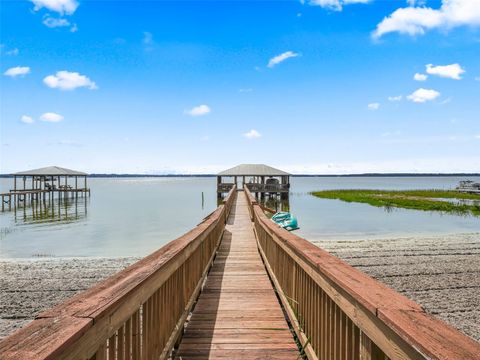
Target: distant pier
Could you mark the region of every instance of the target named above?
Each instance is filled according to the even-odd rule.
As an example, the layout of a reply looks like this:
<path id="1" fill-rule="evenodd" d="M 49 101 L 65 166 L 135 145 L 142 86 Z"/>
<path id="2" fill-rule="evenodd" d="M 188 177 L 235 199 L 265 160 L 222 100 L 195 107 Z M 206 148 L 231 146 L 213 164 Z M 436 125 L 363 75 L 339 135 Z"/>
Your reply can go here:
<path id="1" fill-rule="evenodd" d="M 24 206 L 36 202 L 43 201 L 43 202 L 52 200 L 56 197 L 60 199 L 67 198 L 77 198 L 80 196 L 90 196 L 90 190 L 87 184 L 87 173 L 55 166 L 41 168 L 25 171 L 12 174 L 14 182 L 13 187 L 8 193 L 0 193 L 2 211 L 11 210 L 21 205 Z"/>

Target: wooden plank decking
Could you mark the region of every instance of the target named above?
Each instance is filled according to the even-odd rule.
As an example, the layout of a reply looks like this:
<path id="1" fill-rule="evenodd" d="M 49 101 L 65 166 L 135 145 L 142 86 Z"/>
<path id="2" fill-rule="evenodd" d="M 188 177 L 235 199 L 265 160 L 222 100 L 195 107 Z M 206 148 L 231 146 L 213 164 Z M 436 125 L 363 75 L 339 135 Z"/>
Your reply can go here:
<path id="1" fill-rule="evenodd" d="M 269 359 L 297 359 L 299 354 L 297 346 L 290 331 L 258 251 L 252 224 L 249 215 L 245 197 L 240 193 L 232 210 L 217 256 L 181 342 L 176 358 L 181 359 Z"/>

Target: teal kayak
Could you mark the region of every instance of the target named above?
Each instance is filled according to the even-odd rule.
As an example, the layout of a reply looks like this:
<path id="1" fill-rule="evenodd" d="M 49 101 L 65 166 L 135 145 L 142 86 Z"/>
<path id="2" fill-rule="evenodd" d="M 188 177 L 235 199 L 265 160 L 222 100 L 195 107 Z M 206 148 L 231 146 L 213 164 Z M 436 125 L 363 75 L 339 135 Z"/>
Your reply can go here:
<path id="1" fill-rule="evenodd" d="M 278 225 L 283 228 L 289 231 L 295 230 L 299 229 L 297 218 L 290 213 L 288 212 L 278 212 L 272 216 L 271 220 Z"/>

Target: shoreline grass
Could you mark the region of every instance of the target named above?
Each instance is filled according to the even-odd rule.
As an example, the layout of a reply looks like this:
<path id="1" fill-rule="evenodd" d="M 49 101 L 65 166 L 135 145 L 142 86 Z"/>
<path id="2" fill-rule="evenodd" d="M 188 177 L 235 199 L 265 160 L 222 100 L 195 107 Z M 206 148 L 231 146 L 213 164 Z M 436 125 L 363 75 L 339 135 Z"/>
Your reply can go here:
<path id="1" fill-rule="evenodd" d="M 347 202 L 365 203 L 377 207 L 383 207 L 387 209 L 398 208 L 426 211 L 434 211 L 459 215 L 469 215 L 480 216 L 480 204 L 467 204 L 459 202 L 462 200 L 478 200 L 480 203 L 480 196 L 475 194 L 469 194 L 460 192 L 453 190 L 394 190 L 396 191 L 380 190 L 350 189 L 344 189 L 340 190 L 328 190 L 311 192 L 311 195 L 325 199 L 335 199 Z M 458 199 L 458 202 L 445 201 L 440 199 Z"/>

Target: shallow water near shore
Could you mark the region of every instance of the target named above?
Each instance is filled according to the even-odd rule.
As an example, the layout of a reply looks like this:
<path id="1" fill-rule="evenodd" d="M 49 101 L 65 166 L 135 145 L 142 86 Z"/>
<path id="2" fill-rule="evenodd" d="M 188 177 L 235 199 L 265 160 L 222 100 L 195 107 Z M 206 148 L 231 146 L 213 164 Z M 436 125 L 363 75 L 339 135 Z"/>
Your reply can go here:
<path id="1" fill-rule="evenodd" d="M 167 177 L 163 178 L 90 178 L 91 197 L 56 201 L 46 206 L 28 206 L 0 213 L 0 258 L 82 257 L 105 257 L 144 256 L 184 233 L 196 225 L 217 206 L 215 177 Z M 292 177 L 291 182 L 290 209 L 298 218 L 301 229 L 295 233 L 313 241 L 321 239 L 345 240 L 375 238 L 480 232 L 480 218 L 400 209 L 389 211 L 367 205 L 315 198 L 308 192 L 326 189 L 450 189 L 454 188 L 463 177 Z M 8 191 L 12 186 L 12 179 L 0 179 L 0 192 Z M 469 177 L 475 181 L 480 181 L 479 177 Z"/>

